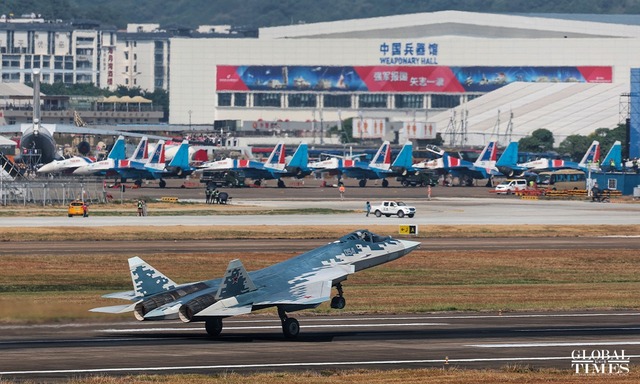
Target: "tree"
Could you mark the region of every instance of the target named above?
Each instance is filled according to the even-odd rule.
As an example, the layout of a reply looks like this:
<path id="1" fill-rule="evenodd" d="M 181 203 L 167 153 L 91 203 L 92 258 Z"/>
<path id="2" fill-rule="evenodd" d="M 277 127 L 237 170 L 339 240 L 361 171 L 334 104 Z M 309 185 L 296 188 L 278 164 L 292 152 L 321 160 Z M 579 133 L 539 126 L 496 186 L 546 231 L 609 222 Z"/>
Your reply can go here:
<path id="1" fill-rule="evenodd" d="M 560 143 L 558 151 L 562 155 L 568 155 L 572 160 L 579 161 L 587 150 L 592 141 L 593 140 L 581 135 L 569 135 L 565 140 Z"/>
<path id="2" fill-rule="evenodd" d="M 540 128 L 532 132 L 531 136 L 527 136 L 519 140 L 519 150 L 526 152 L 543 152 L 552 151 L 554 142 L 553 133 L 549 130 L 544 128 Z"/>

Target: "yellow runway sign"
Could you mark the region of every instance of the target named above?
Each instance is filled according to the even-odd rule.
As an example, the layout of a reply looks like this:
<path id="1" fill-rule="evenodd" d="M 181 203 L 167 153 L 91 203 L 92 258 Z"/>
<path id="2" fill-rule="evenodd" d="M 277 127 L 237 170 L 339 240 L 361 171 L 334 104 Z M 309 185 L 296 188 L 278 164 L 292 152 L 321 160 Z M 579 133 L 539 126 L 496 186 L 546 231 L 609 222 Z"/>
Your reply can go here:
<path id="1" fill-rule="evenodd" d="M 418 226 L 416 225 L 400 225 L 399 228 L 399 234 L 402 235 L 417 235 L 418 233 Z"/>

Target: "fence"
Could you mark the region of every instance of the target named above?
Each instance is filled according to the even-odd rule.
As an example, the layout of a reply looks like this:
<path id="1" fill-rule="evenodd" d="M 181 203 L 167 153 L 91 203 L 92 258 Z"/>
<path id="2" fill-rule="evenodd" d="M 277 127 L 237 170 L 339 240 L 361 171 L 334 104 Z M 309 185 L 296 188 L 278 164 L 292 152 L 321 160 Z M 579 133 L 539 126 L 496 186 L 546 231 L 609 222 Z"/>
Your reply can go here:
<path id="1" fill-rule="evenodd" d="M 65 205 L 74 200 L 81 200 L 90 203 L 102 203 L 106 202 L 107 196 L 107 192 L 104 188 L 102 182 L 65 180 L 57 180 L 53 181 L 43 180 L 29 180 L 9 181 L 0 179 L 0 205 L 23 205 L 32 204 L 45 206 L 48 205 Z"/>

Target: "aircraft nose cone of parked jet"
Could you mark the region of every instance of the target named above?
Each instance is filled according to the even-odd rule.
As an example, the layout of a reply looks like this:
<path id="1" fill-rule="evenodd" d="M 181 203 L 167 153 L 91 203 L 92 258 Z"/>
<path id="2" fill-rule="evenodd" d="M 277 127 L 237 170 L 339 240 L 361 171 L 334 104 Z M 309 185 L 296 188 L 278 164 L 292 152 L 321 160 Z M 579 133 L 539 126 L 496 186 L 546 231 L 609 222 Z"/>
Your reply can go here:
<path id="1" fill-rule="evenodd" d="M 86 166 L 82 167 L 80 167 L 73 172 L 74 175 L 87 175 L 91 174 L 91 170 Z"/>
<path id="2" fill-rule="evenodd" d="M 37 171 L 37 173 L 50 173 L 55 171 L 55 168 L 53 163 L 47 163 L 40 167 Z"/>

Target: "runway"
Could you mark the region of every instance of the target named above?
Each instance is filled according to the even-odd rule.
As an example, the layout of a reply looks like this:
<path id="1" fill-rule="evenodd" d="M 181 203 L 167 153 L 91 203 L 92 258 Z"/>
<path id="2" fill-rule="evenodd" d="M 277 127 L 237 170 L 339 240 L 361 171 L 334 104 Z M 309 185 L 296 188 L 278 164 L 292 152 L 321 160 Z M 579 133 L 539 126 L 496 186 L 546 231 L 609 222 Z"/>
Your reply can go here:
<path id="1" fill-rule="evenodd" d="M 528 224 L 551 225 L 600 225 L 604 224 L 619 225 L 633 225 L 640 224 L 640 204 L 605 204 L 582 201 L 554 201 L 484 198 L 442 198 L 429 201 L 423 200 L 408 202 L 416 207 L 417 213 L 414 218 L 364 216 L 364 201 L 357 200 L 331 201 L 256 199 L 234 201 L 229 210 L 242 210 L 243 206 L 262 207 L 276 212 L 268 215 L 260 214 L 251 214 L 191 216 L 161 216 L 151 210 L 148 217 L 118 216 L 97 216 L 68 218 L 64 213 L 57 217 L 15 217 L 0 221 L 0 227 L 91 227 L 114 226 L 171 226 L 175 225 L 194 226 L 212 226 L 271 225 L 296 226 L 317 223 L 324 225 L 350 225 L 360 228 L 378 224 L 459 225 L 509 225 Z M 277 214 L 277 210 L 282 209 L 306 209 L 311 208 L 332 209 L 339 212 L 330 214 Z"/>
<path id="2" fill-rule="evenodd" d="M 219 340 L 207 339 L 201 323 L 189 324 L 162 322 L 158 323 L 116 322 L 110 323 L 13 326 L 0 326 L 0 347 L 6 353 L 0 354 L 0 375 L 5 379 L 50 379 L 93 374 L 176 373 L 252 372 L 256 371 L 365 368 L 378 369 L 431 367 L 495 368 L 514 364 L 572 370 L 572 350 L 623 352 L 632 367 L 640 355 L 640 312 L 613 311 L 607 312 L 527 313 L 449 313 L 383 316 L 300 316 L 301 336 L 295 341 L 286 340 L 282 335 L 279 321 L 276 317 L 250 316 L 225 319 L 225 328 Z"/>

